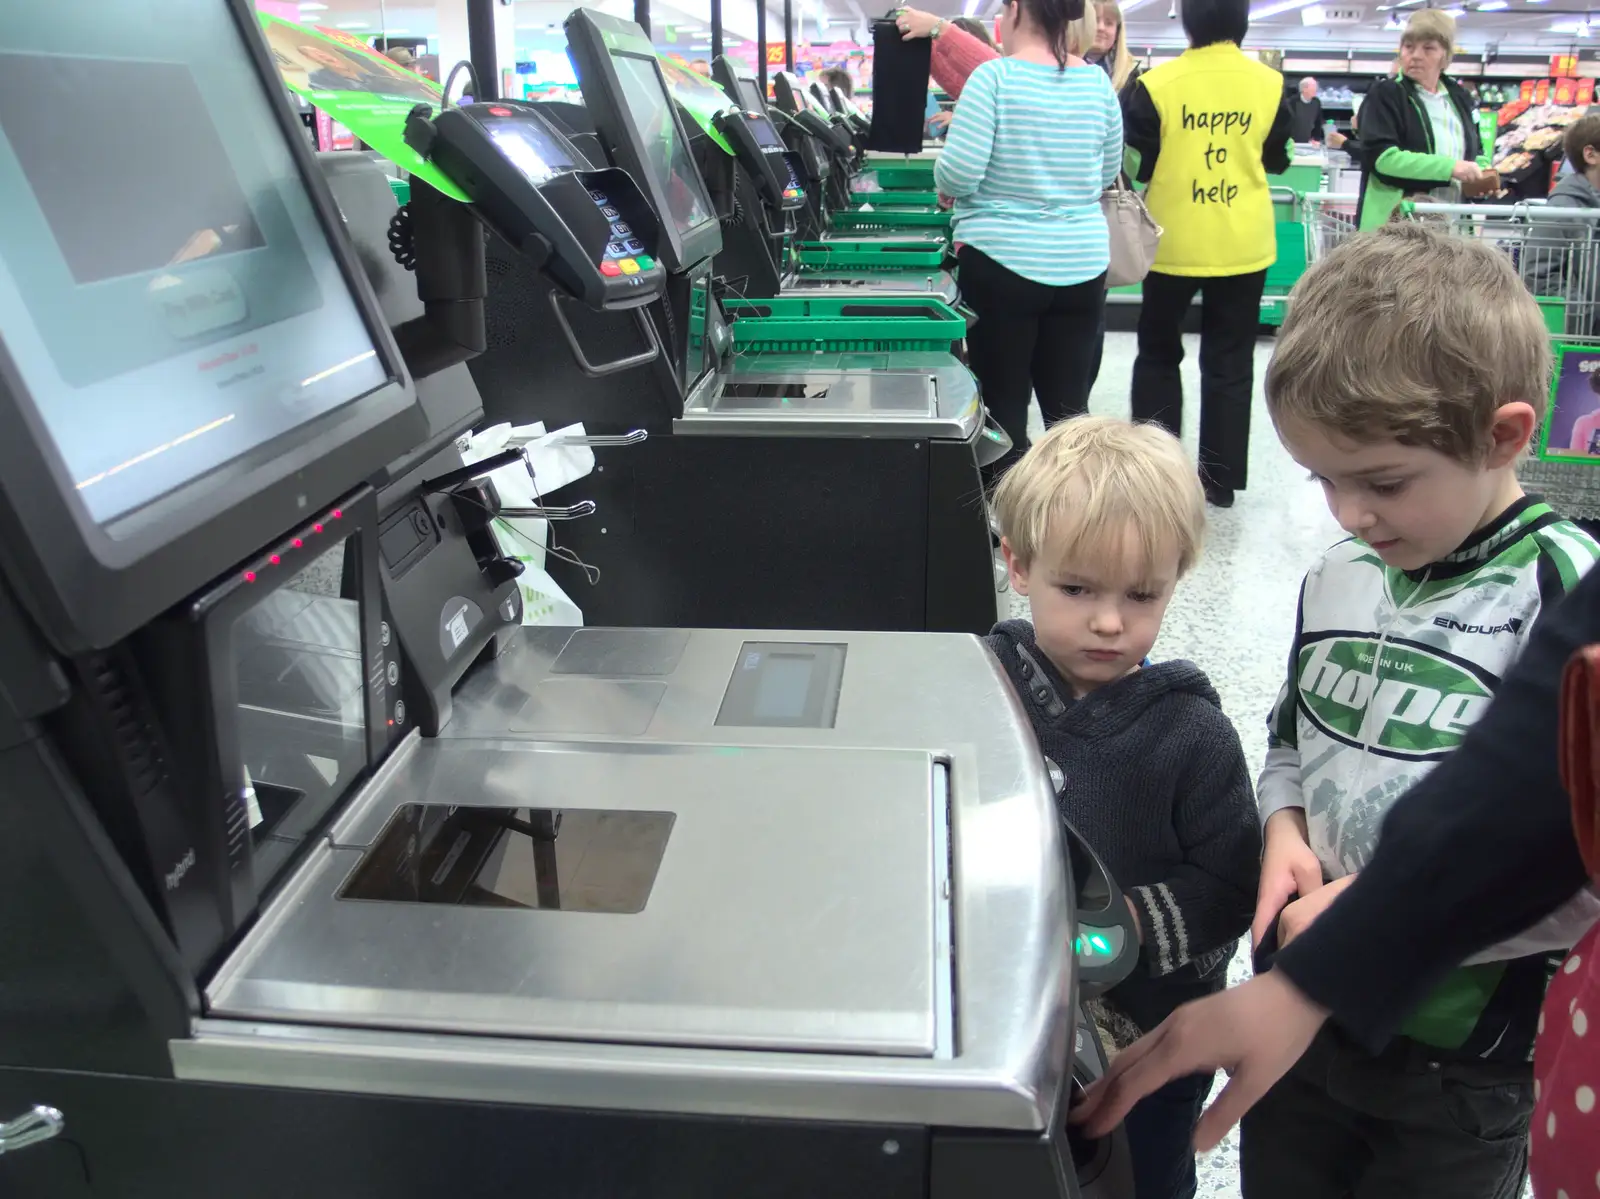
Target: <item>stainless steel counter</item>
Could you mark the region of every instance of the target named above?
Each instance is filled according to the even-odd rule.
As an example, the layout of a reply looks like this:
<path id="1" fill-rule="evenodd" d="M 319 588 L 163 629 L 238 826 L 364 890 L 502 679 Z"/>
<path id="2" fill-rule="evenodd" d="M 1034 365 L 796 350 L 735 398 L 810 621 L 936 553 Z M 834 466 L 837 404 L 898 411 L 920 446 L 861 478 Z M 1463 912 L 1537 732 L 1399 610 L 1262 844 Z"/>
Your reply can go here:
<path id="1" fill-rule="evenodd" d="M 683 416 L 674 422 L 674 433 L 691 435 L 902 437 L 922 436 L 944 440 L 969 440 L 983 419 L 977 386 L 969 370 L 948 353 L 906 352 L 808 355 L 744 354 L 733 357 L 730 368 L 706 376 L 688 399 Z"/>
<path id="2" fill-rule="evenodd" d="M 209 1014 L 171 1053 L 183 1078 L 530 1103 L 1028 1130 L 1047 1127 L 1066 1065 L 1072 985 L 1068 911 L 1053 798 L 1027 723 L 997 667 L 977 639 L 954 635 L 527 629 L 508 652 L 467 679 L 444 737 L 410 741 L 366 787 L 208 988 Z M 337 897 L 397 812 L 417 802 L 485 808 L 673 813 L 653 886 L 639 911 L 562 911 L 389 902 Z M 843 662 L 831 704 L 768 703 L 741 680 L 760 652 L 785 656 Z M 813 670 L 812 698 L 832 684 Z"/>

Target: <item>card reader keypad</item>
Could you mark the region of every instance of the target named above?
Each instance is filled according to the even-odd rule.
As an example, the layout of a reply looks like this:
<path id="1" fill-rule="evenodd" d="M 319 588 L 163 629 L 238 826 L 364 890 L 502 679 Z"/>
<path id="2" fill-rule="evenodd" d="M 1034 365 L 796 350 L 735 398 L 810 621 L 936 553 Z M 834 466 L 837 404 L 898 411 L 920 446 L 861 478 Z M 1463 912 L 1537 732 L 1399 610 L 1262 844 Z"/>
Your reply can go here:
<path id="1" fill-rule="evenodd" d="M 603 191 L 591 188 L 588 193 L 609 225 L 610 237 L 599 265 L 601 273 L 609 277 L 631 275 L 652 269 L 655 260 L 645 253 L 645 244 L 639 240 Z"/>

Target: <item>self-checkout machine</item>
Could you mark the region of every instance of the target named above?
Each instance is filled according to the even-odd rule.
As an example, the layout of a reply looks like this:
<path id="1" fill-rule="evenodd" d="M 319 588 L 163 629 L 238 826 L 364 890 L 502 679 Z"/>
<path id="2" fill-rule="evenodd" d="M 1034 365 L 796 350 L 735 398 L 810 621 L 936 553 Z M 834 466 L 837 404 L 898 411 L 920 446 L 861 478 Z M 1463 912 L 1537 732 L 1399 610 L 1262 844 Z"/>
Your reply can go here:
<path id="1" fill-rule="evenodd" d="M 403 363 L 470 330 L 473 271 L 423 302 L 433 336 L 393 338 L 340 219 L 364 220 L 354 184 L 329 195 L 281 100 L 254 16 L 244 4 L 190 0 L 170 26 L 125 25 L 84 0 L 0 21 L 0 185 L 9 219 L 0 239 L 0 789 L 5 1021 L 0 1021 L 1 1183 L 20 1199 L 161 1194 L 178 1199 L 525 1194 L 531 1180 L 570 1193 L 936 1196 L 1128 1195 L 1123 1144 L 1076 1142 L 1063 1123 L 1069 1095 L 1099 1068 L 1075 1001 L 1128 969 L 1129 913 L 1111 881 L 1063 830 L 1031 732 L 999 669 L 974 637 L 584 629 L 503 631 L 518 614 L 494 611 L 439 681 L 456 699 L 440 736 L 392 719 L 392 666 L 412 674 L 411 637 L 383 635 L 423 609 L 384 604 L 402 589 L 433 593 L 437 612 L 492 573 L 462 521 L 439 522 L 420 554 L 455 564 L 453 572 L 393 571 L 372 477 L 400 490 L 470 395 L 423 410 Z M 476 210 L 505 234 L 518 214 L 532 222 L 523 243 L 581 288 L 606 259 L 552 176 L 519 168 L 509 208 Z M 113 63 L 126 84 L 184 101 L 185 138 L 124 153 L 87 86 Z M 433 125 L 454 146 L 545 143 L 529 114 L 479 105 Z M 101 205 L 83 201 L 110 162 L 123 185 Z M 142 188 L 167 202 L 120 207 Z M 425 460 L 417 492 L 439 492 Z"/>
<path id="2" fill-rule="evenodd" d="M 886 349 L 884 339 L 904 335 L 909 344 L 951 346 L 966 330 L 958 313 L 930 320 L 931 300 L 875 323 L 890 329 L 867 334 L 853 317 L 832 330 L 778 316 L 739 316 L 730 330 L 711 285 L 720 229 L 651 45 L 637 26 L 580 9 L 567 20 L 569 46 L 587 101 L 582 121 L 613 164 L 636 178 L 663 219 L 655 260 L 668 267 L 666 300 L 648 309 L 656 331 L 639 330 L 556 296 L 546 273 L 502 244 L 489 245 L 488 351 L 470 364 L 490 421 L 581 423 L 591 432 L 610 436 L 644 428 L 647 442 L 600 455 L 583 494 L 597 504 L 596 516 L 562 528 L 562 543 L 600 576 L 555 561 L 547 568 L 595 623 L 634 626 L 805 627 L 984 632 L 1001 604 L 978 467 L 1008 444 L 984 413 L 972 375 L 947 349 Z M 552 305 L 576 352 L 552 354 Z M 574 113 L 535 106 L 552 118 L 576 124 Z"/>
<path id="3" fill-rule="evenodd" d="M 894 238 L 875 236 L 800 239 L 793 213 L 809 202 L 800 178 L 805 172 L 803 156 L 789 149 L 773 130 L 773 118 L 784 119 L 767 105 L 756 75 L 743 64 L 722 56 L 713 63 L 713 73 L 736 107 L 724 116 L 726 136 L 746 176 L 756 181 L 755 196 L 761 203 L 754 226 L 745 236 L 751 248 L 741 246 L 737 261 L 742 265 L 752 262 L 758 249 L 768 258 L 744 270 L 765 285 L 747 295 L 849 297 L 859 295 L 917 297 L 932 295 L 950 304 L 958 303 L 959 293 L 952 275 L 941 267 L 948 251 L 943 241 L 921 236 Z M 737 245 L 737 232 L 725 235 L 725 245 Z M 750 129 L 749 137 L 739 136 L 740 125 Z M 801 197 L 789 198 L 789 191 L 801 191 Z"/>

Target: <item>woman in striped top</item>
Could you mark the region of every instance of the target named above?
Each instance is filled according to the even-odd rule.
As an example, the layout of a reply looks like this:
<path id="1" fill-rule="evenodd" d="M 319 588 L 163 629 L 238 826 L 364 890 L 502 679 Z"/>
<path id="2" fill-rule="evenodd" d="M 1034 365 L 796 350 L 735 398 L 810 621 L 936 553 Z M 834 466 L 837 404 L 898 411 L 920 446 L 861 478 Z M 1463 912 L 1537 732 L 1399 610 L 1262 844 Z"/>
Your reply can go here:
<path id="1" fill-rule="evenodd" d="M 1030 394 L 1036 394 L 1047 424 L 1085 411 L 1097 354 L 1096 333 L 1103 312 L 1110 240 L 1098 199 L 1120 170 L 1123 149 L 1121 111 L 1107 75 L 1070 51 L 1075 21 L 1078 50 L 1093 44 L 1095 18 L 1087 0 L 1006 0 L 999 21 L 1006 57 L 980 64 L 965 84 L 935 176 L 940 192 L 954 198 L 954 239 L 958 241 L 961 293 L 978 318 L 968 340 L 969 354 L 988 408 L 1014 441 L 1012 453 L 990 468 L 990 481 L 1028 449 L 1027 418 Z"/>

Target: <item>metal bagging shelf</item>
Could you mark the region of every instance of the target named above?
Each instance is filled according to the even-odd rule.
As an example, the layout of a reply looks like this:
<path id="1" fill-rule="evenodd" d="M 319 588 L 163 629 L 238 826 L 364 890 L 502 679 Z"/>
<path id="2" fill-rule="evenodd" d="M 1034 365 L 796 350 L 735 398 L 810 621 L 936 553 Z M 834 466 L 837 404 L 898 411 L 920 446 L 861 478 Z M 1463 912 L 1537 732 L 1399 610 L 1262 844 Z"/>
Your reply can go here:
<path id="1" fill-rule="evenodd" d="M 872 192 L 852 192 L 850 199 L 851 209 L 858 209 L 865 204 L 875 208 L 886 207 L 897 210 L 908 208 L 937 209 L 939 202 L 939 193 L 932 190 L 885 190 Z"/>
<path id="2" fill-rule="evenodd" d="M 753 300 L 725 298 L 722 305 L 738 353 L 872 353 L 912 351 L 955 352 L 965 337 L 968 325 L 965 315 L 942 300 L 889 297 L 818 297 L 788 296 Z"/>
<path id="3" fill-rule="evenodd" d="M 833 230 L 848 232 L 894 232 L 907 229 L 933 229 L 948 232 L 951 226 L 951 213 L 947 210 L 936 211 L 885 209 L 874 208 L 870 211 L 854 208 L 830 214 L 830 225 Z"/>
<path id="4" fill-rule="evenodd" d="M 802 268 L 817 270 L 865 272 L 919 270 L 937 271 L 943 266 L 946 249 L 926 240 L 856 242 L 842 241 L 801 241 L 796 248 L 796 262 Z"/>

